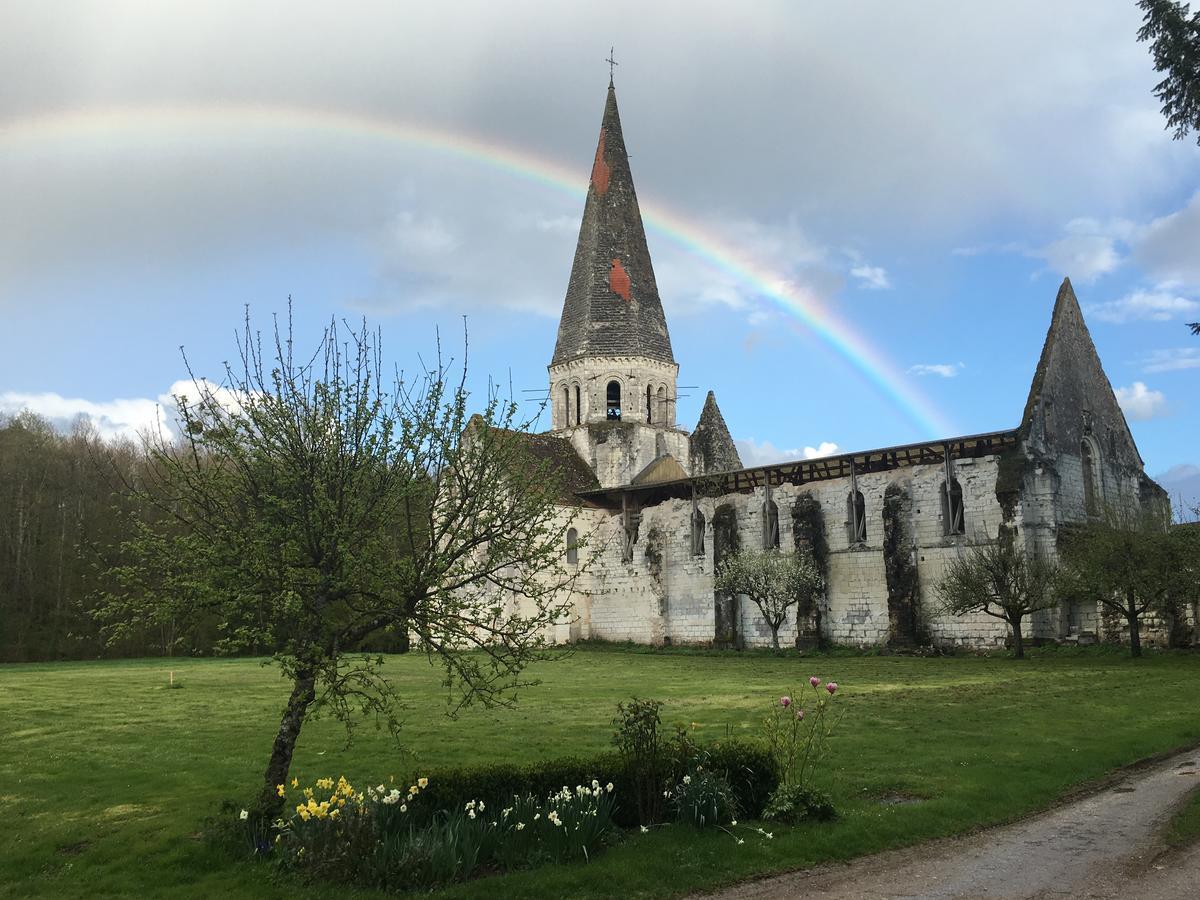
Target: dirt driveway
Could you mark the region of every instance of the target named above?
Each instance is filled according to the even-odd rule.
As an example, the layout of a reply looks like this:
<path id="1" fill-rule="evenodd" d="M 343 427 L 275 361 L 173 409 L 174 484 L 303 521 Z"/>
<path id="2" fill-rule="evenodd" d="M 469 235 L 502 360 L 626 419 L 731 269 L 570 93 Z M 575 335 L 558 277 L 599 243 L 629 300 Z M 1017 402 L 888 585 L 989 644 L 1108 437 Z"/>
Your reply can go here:
<path id="1" fill-rule="evenodd" d="M 1195 900 L 1200 897 L 1200 846 L 1178 854 L 1163 855 L 1156 839 L 1157 829 L 1190 789 L 1200 785 L 1200 749 L 1194 749 L 1130 774 L 1105 789 L 1034 818 L 969 836 L 864 858 L 847 865 L 828 866 L 740 885 L 709 897 L 724 900 L 779 900 L 796 897 L 847 900 L 851 898 L 1012 898 L 1138 898 L 1144 900 Z"/>

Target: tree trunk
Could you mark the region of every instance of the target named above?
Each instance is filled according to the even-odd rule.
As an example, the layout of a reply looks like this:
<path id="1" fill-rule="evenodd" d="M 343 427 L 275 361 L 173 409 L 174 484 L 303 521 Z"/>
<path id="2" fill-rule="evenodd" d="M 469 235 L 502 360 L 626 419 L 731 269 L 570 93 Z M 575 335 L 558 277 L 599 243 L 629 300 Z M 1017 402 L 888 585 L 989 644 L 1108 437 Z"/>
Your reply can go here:
<path id="1" fill-rule="evenodd" d="M 292 692 L 282 718 L 280 726 L 265 773 L 263 790 L 258 803 L 258 811 L 268 821 L 278 817 L 283 805 L 283 798 L 278 795 L 277 785 L 286 784 L 295 747 L 308 707 L 315 698 L 316 669 L 303 669 L 297 671 Z"/>
<path id="2" fill-rule="evenodd" d="M 1022 616 L 1018 615 L 1009 621 L 1012 629 L 1014 644 L 1014 656 L 1017 660 L 1025 658 L 1021 625 L 1022 621 Z"/>
<path id="3" fill-rule="evenodd" d="M 1138 659 L 1142 654 L 1140 636 L 1140 621 L 1132 591 L 1127 595 L 1126 616 L 1129 627 L 1131 656 Z"/>
<path id="4" fill-rule="evenodd" d="M 773 648 L 775 652 L 779 652 L 780 648 L 778 636 L 780 625 L 771 623 L 772 632 Z"/>

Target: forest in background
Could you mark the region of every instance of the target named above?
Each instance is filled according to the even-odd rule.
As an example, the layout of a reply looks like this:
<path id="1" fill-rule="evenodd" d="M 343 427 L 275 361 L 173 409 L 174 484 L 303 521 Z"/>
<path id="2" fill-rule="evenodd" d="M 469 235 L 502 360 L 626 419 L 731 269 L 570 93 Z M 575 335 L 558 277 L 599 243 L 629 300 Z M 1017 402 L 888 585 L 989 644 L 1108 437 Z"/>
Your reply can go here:
<path id="1" fill-rule="evenodd" d="M 219 638 L 215 625 L 182 631 L 170 619 L 110 647 L 95 615 L 106 591 L 116 587 L 107 571 L 121 562 L 121 544 L 132 535 L 136 501 L 127 487 L 140 481 L 146 461 L 140 444 L 131 440 L 103 440 L 85 417 L 65 434 L 37 415 L 25 411 L 13 417 L 0 417 L 0 662 L 176 655 L 208 655 Z"/>

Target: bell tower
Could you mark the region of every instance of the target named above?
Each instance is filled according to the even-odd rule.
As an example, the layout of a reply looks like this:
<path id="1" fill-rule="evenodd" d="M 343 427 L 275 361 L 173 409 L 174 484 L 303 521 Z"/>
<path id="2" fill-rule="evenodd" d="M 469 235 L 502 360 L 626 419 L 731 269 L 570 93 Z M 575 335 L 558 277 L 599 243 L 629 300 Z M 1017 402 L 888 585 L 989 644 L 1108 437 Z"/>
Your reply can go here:
<path id="1" fill-rule="evenodd" d="M 632 483 L 657 460 L 671 456 L 683 471 L 688 470 L 688 437 L 675 424 L 678 371 L 655 278 L 626 151 L 613 84 L 610 80 L 578 241 L 549 374 L 553 432 L 569 438 L 605 487 Z"/>

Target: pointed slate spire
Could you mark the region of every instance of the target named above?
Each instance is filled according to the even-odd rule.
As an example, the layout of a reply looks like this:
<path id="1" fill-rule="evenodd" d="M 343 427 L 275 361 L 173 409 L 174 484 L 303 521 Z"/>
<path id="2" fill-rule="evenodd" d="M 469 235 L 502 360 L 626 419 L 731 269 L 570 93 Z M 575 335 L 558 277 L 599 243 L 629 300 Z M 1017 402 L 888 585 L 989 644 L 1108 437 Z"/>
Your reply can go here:
<path id="1" fill-rule="evenodd" d="M 572 270 L 564 304 L 552 365 L 587 356 L 637 356 L 674 364 L 671 344 L 649 254 L 622 133 L 614 89 L 610 83 Z"/>
<path id="2" fill-rule="evenodd" d="M 1085 436 L 1097 440 L 1102 452 L 1112 457 L 1109 461 L 1140 470 L 1142 462 L 1122 411 L 1101 363 L 1072 286 L 1068 277 L 1059 289 L 1049 327 L 1022 418 L 1021 435 L 1039 451 L 1051 453 L 1062 451 L 1077 455 Z"/>
<path id="3" fill-rule="evenodd" d="M 740 469 L 743 467 L 737 450 L 717 403 L 714 392 L 709 391 L 696 428 L 689 438 L 689 455 L 693 476 Z"/>

